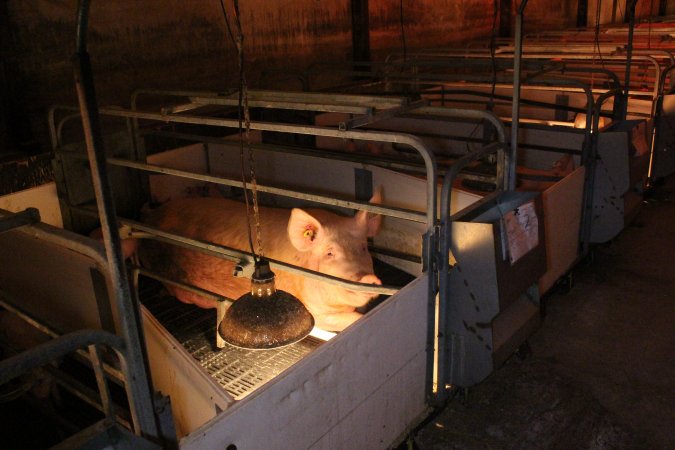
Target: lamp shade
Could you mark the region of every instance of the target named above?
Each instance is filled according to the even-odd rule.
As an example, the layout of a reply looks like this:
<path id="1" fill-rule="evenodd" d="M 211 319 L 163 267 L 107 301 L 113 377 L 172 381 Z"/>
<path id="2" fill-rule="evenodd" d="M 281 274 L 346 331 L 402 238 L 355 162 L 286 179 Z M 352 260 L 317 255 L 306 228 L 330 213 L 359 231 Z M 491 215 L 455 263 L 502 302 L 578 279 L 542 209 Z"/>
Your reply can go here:
<path id="1" fill-rule="evenodd" d="M 291 344 L 300 340 L 308 335 L 314 326 L 314 318 L 297 298 L 285 291 L 276 290 L 274 281 L 275 277 L 269 266 L 269 261 L 262 259 L 257 261 L 254 274 L 251 280 L 251 291 L 237 299 L 227 310 L 223 319 L 218 327 L 218 331 L 221 336 L 228 344 L 238 347 L 250 349 L 272 349 Z"/>

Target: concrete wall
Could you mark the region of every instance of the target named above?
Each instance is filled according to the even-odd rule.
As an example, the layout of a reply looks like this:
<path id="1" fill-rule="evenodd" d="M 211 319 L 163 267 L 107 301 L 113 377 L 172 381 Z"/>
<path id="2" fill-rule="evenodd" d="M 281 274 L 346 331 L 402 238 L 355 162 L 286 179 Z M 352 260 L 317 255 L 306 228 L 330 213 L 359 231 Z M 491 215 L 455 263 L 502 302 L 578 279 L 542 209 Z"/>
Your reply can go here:
<path id="1" fill-rule="evenodd" d="M 91 4 L 89 45 L 100 104 L 127 104 L 131 92 L 138 87 L 221 89 L 236 85 L 236 53 L 227 33 L 219 0 L 125 0 L 107 1 L 93 0 Z M 6 0 L 0 4 L 0 14 L 6 14 L 0 44 L 9 99 L 7 107 L 44 141 L 46 134 L 46 110 L 54 103 L 76 104 L 71 59 L 74 49 L 76 0 Z M 343 61 L 351 57 L 350 0 L 240 0 L 250 85 L 295 88 L 300 86 L 292 74 L 316 61 Z M 493 0 L 402 0 L 406 48 L 456 47 L 471 39 L 488 36 L 492 26 Z M 402 49 L 400 0 L 370 0 L 371 49 L 374 59 L 382 59 L 389 51 Z M 525 31 L 568 27 L 575 25 L 577 0 L 529 0 Z M 232 0 L 224 0 L 232 22 Z"/>

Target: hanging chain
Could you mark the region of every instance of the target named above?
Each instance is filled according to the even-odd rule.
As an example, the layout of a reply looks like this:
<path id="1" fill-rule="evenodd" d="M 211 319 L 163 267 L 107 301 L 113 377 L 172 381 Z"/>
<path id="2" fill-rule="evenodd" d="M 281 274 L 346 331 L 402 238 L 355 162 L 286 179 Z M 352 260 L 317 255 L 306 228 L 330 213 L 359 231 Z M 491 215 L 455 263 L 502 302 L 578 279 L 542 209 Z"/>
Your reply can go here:
<path id="1" fill-rule="evenodd" d="M 248 106 L 248 91 L 246 85 L 244 85 L 244 111 L 245 133 L 249 158 L 249 163 L 251 183 L 251 190 L 253 202 L 253 211 L 254 223 L 256 234 L 256 241 L 257 247 L 256 252 L 261 259 L 264 255 L 262 245 L 261 228 L 257 190 L 257 180 L 256 180 L 254 152 L 251 146 L 250 131 L 250 112 Z"/>
<path id="2" fill-rule="evenodd" d="M 255 172 L 255 161 L 251 145 L 250 130 L 250 112 L 248 102 L 248 90 L 245 76 L 243 43 L 244 38 L 241 26 L 238 0 L 233 0 L 237 36 L 235 37 L 231 29 L 224 4 L 222 0 L 221 5 L 227 27 L 228 32 L 238 52 L 239 72 L 239 103 L 238 108 L 241 174 L 246 211 L 247 230 L 249 245 L 255 261 L 263 257 L 263 253 L 257 191 L 257 184 Z M 251 189 L 253 204 L 253 216 L 256 235 L 257 249 L 253 244 L 251 225 L 251 216 L 245 172 L 244 143 L 244 134 L 248 151 L 251 182 Z"/>

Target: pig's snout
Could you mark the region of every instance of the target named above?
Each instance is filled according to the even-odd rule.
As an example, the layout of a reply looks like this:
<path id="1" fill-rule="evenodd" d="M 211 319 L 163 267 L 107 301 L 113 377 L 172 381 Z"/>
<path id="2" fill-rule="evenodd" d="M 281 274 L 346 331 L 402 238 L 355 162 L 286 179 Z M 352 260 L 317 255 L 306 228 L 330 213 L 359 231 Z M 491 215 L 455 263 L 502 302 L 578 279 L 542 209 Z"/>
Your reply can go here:
<path id="1" fill-rule="evenodd" d="M 382 285 L 381 281 L 376 275 L 372 274 L 367 274 L 360 277 L 357 281 L 365 284 Z M 369 301 L 372 299 L 377 298 L 379 294 L 375 293 L 365 292 L 358 292 L 357 294 L 362 300 L 360 301 Z"/>
<path id="2" fill-rule="evenodd" d="M 381 285 L 382 283 L 381 281 L 376 275 L 372 274 L 368 274 L 363 276 L 358 280 L 361 283 L 368 284 L 372 284 Z"/>

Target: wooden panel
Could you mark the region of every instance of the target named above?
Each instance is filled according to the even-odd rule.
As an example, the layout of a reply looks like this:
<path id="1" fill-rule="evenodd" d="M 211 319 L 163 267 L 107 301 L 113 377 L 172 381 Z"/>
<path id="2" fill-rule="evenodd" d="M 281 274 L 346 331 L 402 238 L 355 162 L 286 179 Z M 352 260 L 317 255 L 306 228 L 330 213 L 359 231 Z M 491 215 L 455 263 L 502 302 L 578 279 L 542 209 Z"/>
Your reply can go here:
<path id="1" fill-rule="evenodd" d="M 575 262 L 578 255 L 580 222 L 581 220 L 582 198 L 585 168 L 580 167 L 542 193 L 546 246 L 547 271 L 539 280 L 540 294 L 547 292 L 558 279 L 569 270 Z"/>

